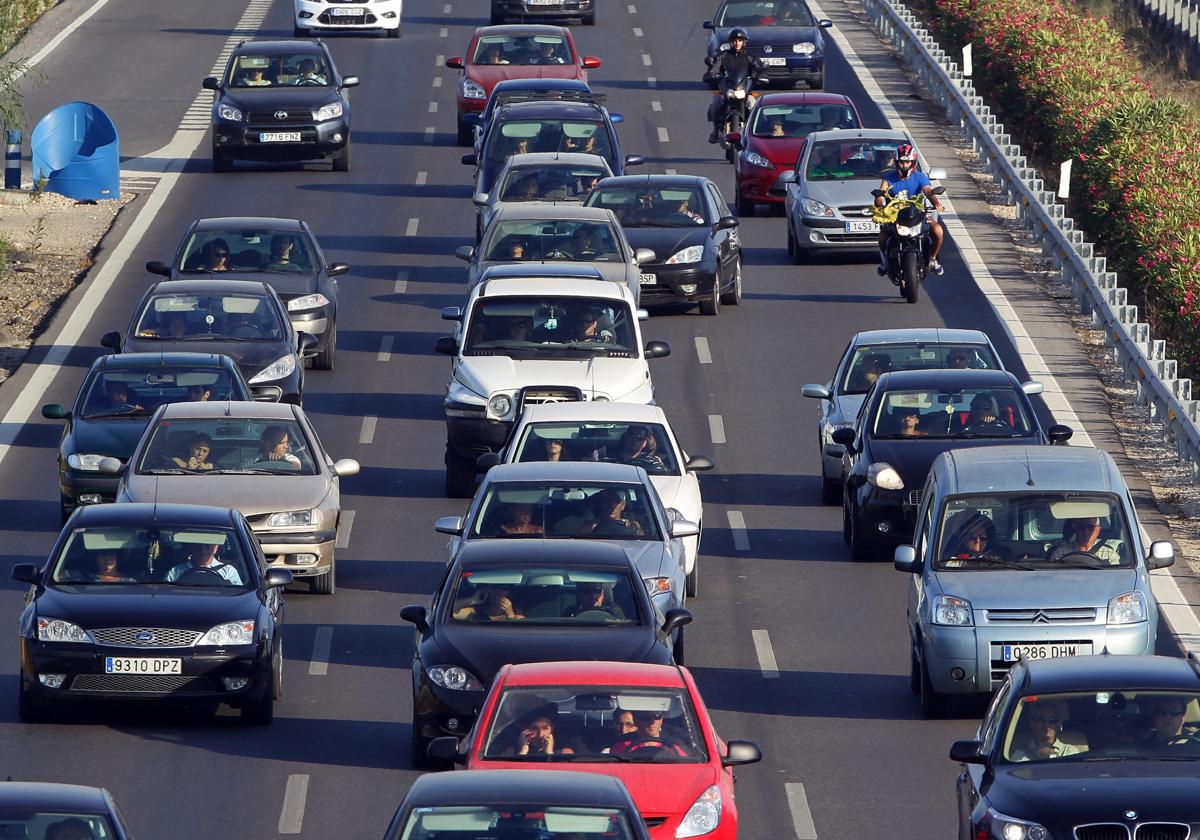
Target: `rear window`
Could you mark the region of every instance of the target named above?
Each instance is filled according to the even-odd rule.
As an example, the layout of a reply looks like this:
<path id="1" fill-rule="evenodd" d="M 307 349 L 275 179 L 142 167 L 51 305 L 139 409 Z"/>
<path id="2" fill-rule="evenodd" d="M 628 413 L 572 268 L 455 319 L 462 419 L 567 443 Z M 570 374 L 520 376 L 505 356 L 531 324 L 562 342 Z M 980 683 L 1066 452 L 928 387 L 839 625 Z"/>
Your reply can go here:
<path id="1" fill-rule="evenodd" d="M 918 370 L 950 368 L 979 370 L 1000 369 L 1000 365 L 988 346 L 979 344 L 913 344 L 861 345 L 855 348 L 853 354 L 845 368 L 839 390 L 843 394 L 865 394 L 880 374 L 892 371 Z"/>

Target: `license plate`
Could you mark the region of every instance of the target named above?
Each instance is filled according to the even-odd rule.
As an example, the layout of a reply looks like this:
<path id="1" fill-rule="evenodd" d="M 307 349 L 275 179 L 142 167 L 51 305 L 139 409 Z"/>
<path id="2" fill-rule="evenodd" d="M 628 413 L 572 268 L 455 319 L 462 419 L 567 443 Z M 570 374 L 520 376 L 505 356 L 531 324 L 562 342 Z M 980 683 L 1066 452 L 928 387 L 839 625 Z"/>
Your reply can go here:
<path id="1" fill-rule="evenodd" d="M 143 674 L 148 675 L 181 674 L 182 659 L 178 658 L 113 657 L 105 657 L 105 673 L 114 674 Z"/>
<path id="2" fill-rule="evenodd" d="M 337 17 L 361 17 L 365 14 L 365 10 L 358 8 L 334 8 L 330 10 L 330 15 Z"/>
<path id="3" fill-rule="evenodd" d="M 1039 643 L 1037 644 L 1002 644 L 1002 660 L 1006 662 L 1014 662 L 1020 659 L 1044 659 L 1062 657 L 1068 657 L 1092 654 L 1092 643 Z"/>
<path id="4" fill-rule="evenodd" d="M 844 230 L 847 232 L 868 232 L 877 233 L 879 230 L 879 225 L 872 221 L 867 220 L 863 221 L 846 221 L 844 224 Z"/>
<path id="5" fill-rule="evenodd" d="M 300 132 L 263 132 L 259 134 L 259 141 L 263 143 L 282 142 L 299 142 L 301 138 Z"/>
<path id="6" fill-rule="evenodd" d="M 656 274 L 639 273 L 639 279 L 640 285 L 656 285 Z"/>
<path id="7" fill-rule="evenodd" d="M 559 4 L 561 0 L 528 0 L 528 6 L 553 6 Z"/>
<path id="8" fill-rule="evenodd" d="M 764 66 L 786 66 L 786 58 L 780 57 L 764 57 L 761 59 Z"/>

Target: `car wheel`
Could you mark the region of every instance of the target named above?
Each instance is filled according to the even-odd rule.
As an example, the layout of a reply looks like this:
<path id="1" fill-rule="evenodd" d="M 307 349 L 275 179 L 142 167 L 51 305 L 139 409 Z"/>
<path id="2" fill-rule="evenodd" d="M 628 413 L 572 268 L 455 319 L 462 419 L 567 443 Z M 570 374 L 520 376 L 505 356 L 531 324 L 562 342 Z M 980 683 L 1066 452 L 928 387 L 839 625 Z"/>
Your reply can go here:
<path id="1" fill-rule="evenodd" d="M 945 718 L 949 712 L 949 697 L 934 690 L 929 675 L 927 666 L 923 657 L 919 663 L 920 695 L 920 705 L 923 716 L 928 719 L 938 719 Z"/>
<path id="2" fill-rule="evenodd" d="M 801 247 L 799 239 L 792 233 L 790 219 L 789 221 L 789 230 L 791 245 L 790 254 L 793 264 L 798 265 L 808 263 L 810 256 L 809 252 Z"/>
<path id="3" fill-rule="evenodd" d="M 306 38 L 310 37 L 310 31 L 306 28 L 301 27 L 297 25 L 294 25 L 293 34 L 295 38 Z"/>
<path id="4" fill-rule="evenodd" d="M 841 484 L 839 480 L 822 477 L 822 502 L 826 505 L 836 505 L 841 498 L 842 494 Z"/>
<path id="5" fill-rule="evenodd" d="M 232 171 L 232 162 L 220 151 L 214 146 L 212 152 L 212 171 L 216 173 L 222 173 Z"/>
<path id="6" fill-rule="evenodd" d="M 920 664 L 914 648 L 910 652 L 910 691 L 914 694 L 919 695 L 921 691 L 921 675 Z"/>
<path id="7" fill-rule="evenodd" d="M 594 26 L 596 23 L 596 12 L 593 11 L 590 15 L 582 16 L 581 21 L 582 25 L 587 26 Z"/>
<path id="8" fill-rule="evenodd" d="M 282 637 L 277 642 L 277 654 L 275 660 L 275 673 L 273 687 L 273 695 L 276 701 L 283 699 L 283 672 Z"/>
<path id="9" fill-rule="evenodd" d="M 325 348 L 312 359 L 312 367 L 317 370 L 330 371 L 334 369 L 337 345 L 337 336 L 336 323 L 330 327 L 330 331 Z"/>
<path id="10" fill-rule="evenodd" d="M 398 26 L 394 29 L 386 30 L 386 37 L 392 39 L 400 39 L 402 32 L 402 26 Z"/>
<path id="11" fill-rule="evenodd" d="M 330 565 L 328 572 L 310 579 L 310 591 L 315 594 L 330 595 L 334 594 L 336 586 L 336 563 Z"/>
<path id="12" fill-rule="evenodd" d="M 719 268 L 714 277 L 711 295 L 706 299 L 700 300 L 700 312 L 706 316 L 714 316 L 719 315 L 721 299 L 720 291 L 721 279 Z"/>
<path id="13" fill-rule="evenodd" d="M 31 692 L 27 688 L 23 674 L 18 676 L 18 716 L 20 720 L 29 723 L 35 723 L 47 721 L 51 715 L 51 708 L 47 705 L 40 702 L 31 696 Z"/>
<path id="14" fill-rule="evenodd" d="M 809 85 L 811 89 L 820 90 L 824 88 L 824 75 L 822 74 L 815 77 L 810 81 Z"/>
<path id="15" fill-rule="evenodd" d="M 686 574 L 685 591 L 686 597 L 697 597 L 698 591 L 699 557 L 697 556 L 694 561 L 692 571 Z"/>
<path id="16" fill-rule="evenodd" d="M 676 638 L 673 647 L 673 657 L 675 664 L 681 666 L 685 665 L 685 643 L 684 628 L 680 627 L 677 631 Z"/>
<path id="17" fill-rule="evenodd" d="M 73 506 L 70 505 L 66 497 L 60 494 L 60 526 L 65 525 L 67 520 L 73 511 Z"/>
<path id="18" fill-rule="evenodd" d="M 791 224 L 790 218 L 787 218 L 786 225 L 787 246 L 786 244 L 787 253 L 790 258 L 794 258 L 796 247 L 796 243 Z M 787 216 L 787 212 L 785 208 L 785 219 Z"/>
<path id="19" fill-rule="evenodd" d="M 755 202 L 746 199 L 740 189 L 735 191 L 735 209 L 738 216 L 744 218 L 749 218 L 755 215 L 756 206 Z"/>
<path id="20" fill-rule="evenodd" d="M 427 755 L 428 741 L 418 733 L 419 724 L 414 717 L 411 730 L 410 749 L 410 763 L 415 770 L 422 770 L 431 769 L 431 761 Z"/>
<path id="21" fill-rule="evenodd" d="M 445 457 L 446 474 L 445 479 L 445 493 L 448 498 L 470 498 L 474 495 L 476 471 L 475 464 L 459 455 L 457 451 L 448 445 Z"/>
<path id="22" fill-rule="evenodd" d="M 850 524 L 850 547 L 852 559 L 857 562 L 866 562 L 873 559 L 872 551 L 873 547 L 862 530 L 852 517 Z"/>
<path id="23" fill-rule="evenodd" d="M 733 280 L 730 290 L 721 295 L 721 303 L 733 306 L 739 305 L 742 301 L 742 263 L 740 254 L 735 263 L 733 274 Z"/>
<path id="24" fill-rule="evenodd" d="M 332 165 L 332 170 L 338 172 L 347 172 L 351 171 L 352 151 L 351 141 L 347 138 L 347 142 L 340 152 L 333 158 Z"/>
<path id="25" fill-rule="evenodd" d="M 240 712 L 241 721 L 245 724 L 261 726 L 271 724 L 273 720 L 274 705 L 276 698 L 276 671 L 273 659 L 270 679 L 271 683 L 265 691 L 262 699 L 256 703 L 241 707 Z M 277 647 L 276 655 L 280 655 Z"/>
<path id="26" fill-rule="evenodd" d="M 473 146 L 474 142 L 474 130 L 472 125 L 464 123 L 460 120 L 457 124 L 457 145 L 462 146 Z"/>

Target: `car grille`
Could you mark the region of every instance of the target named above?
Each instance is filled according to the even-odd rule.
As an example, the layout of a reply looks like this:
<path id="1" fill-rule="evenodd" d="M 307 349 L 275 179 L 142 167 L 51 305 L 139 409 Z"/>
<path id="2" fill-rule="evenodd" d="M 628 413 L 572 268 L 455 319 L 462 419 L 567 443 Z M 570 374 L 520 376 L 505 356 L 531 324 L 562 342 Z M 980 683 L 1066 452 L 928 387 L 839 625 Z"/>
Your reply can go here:
<path id="1" fill-rule="evenodd" d="M 1190 834 L 1190 827 L 1184 824 L 1170 823 L 1146 823 L 1136 827 L 1136 840 L 1187 840 Z"/>
<path id="2" fill-rule="evenodd" d="M 332 4 L 366 4 L 369 0 L 328 0 L 326 1 Z"/>
<path id="3" fill-rule="evenodd" d="M 311 110 L 302 108 L 288 111 L 281 109 L 269 111 L 251 111 L 248 115 L 248 122 L 258 127 L 264 127 L 268 129 L 276 126 L 306 124 L 312 124 L 314 120 Z M 286 113 L 286 117 L 278 118 L 274 115 L 279 112 Z"/>
<path id="4" fill-rule="evenodd" d="M 191 647 L 202 634 L 197 631 L 162 628 L 125 627 L 100 629 L 89 631 L 97 644 L 120 647 L 143 648 L 168 648 Z M 136 637 L 142 634 L 153 634 L 151 639 L 141 640 Z"/>
<path id="5" fill-rule="evenodd" d="M 986 610 L 988 623 L 1012 622 L 1026 624 L 1090 624 L 1095 622 L 1097 614 L 1096 608 L 1080 608 L 1018 609 Z"/>
<path id="6" fill-rule="evenodd" d="M 205 694 L 214 692 L 214 685 L 210 678 L 181 675 L 90 674 L 89 674 L 74 676 L 70 691 L 78 693 L 118 693 L 156 695 L 177 694 Z"/>
<path id="7" fill-rule="evenodd" d="M 561 387 L 544 386 L 522 388 L 519 398 L 519 409 L 525 405 L 536 405 L 552 403 L 583 401 L 583 395 L 579 388 L 565 386 Z"/>
<path id="8" fill-rule="evenodd" d="M 854 204 L 856 205 L 838 206 L 837 211 L 847 218 L 856 219 L 867 219 L 871 218 L 872 205 Z"/>
<path id="9" fill-rule="evenodd" d="M 367 11 L 364 15 L 344 16 L 335 16 L 326 11 L 318 16 L 317 20 L 324 25 L 339 26 L 360 26 L 364 24 L 369 25 L 377 23 L 376 16 Z M 356 2 L 366 2 L 366 0 L 353 0 Z"/>
<path id="10" fill-rule="evenodd" d="M 1107 824 L 1095 824 L 1075 827 L 1075 840 L 1129 840 L 1130 836 L 1128 828 L 1124 824 L 1111 823 Z"/>

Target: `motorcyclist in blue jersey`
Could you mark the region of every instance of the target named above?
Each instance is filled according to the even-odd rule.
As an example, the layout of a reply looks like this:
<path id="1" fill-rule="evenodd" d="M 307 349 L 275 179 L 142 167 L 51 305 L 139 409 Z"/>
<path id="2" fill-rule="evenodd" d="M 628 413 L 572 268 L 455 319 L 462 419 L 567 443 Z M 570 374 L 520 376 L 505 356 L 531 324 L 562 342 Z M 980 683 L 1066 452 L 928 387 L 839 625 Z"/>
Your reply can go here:
<path id="1" fill-rule="evenodd" d="M 893 198 L 914 198 L 921 193 L 934 209 L 940 212 L 943 208 L 938 198 L 933 192 L 931 181 L 926 174 L 917 169 L 917 153 L 910 143 L 900 143 L 895 152 L 895 170 L 886 173 L 879 188 Z M 934 241 L 930 256 L 929 267 L 937 276 L 945 272 L 937 259 L 943 244 L 943 227 L 931 215 L 926 218 Z M 881 225 L 878 242 L 880 254 L 880 264 L 877 269 L 879 275 L 886 275 L 888 266 L 886 247 L 892 225 Z M 882 208 L 888 200 L 880 196 L 875 198 L 875 205 Z"/>

